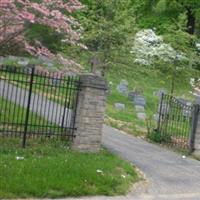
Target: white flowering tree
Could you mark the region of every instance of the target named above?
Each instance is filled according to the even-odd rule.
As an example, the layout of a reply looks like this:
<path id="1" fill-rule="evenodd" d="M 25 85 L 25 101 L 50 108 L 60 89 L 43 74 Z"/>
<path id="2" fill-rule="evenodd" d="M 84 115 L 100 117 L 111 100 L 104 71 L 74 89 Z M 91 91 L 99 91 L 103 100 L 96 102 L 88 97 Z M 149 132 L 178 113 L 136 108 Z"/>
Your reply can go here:
<path id="1" fill-rule="evenodd" d="M 162 36 L 158 36 L 152 29 L 146 29 L 138 32 L 135 36 L 134 42 L 133 46 L 131 50 L 131 53 L 135 55 L 135 59 L 134 62 L 143 65 L 149 66 L 153 64 L 158 59 L 167 63 L 173 62 L 176 60 L 182 60 L 186 59 L 185 55 L 182 53 L 177 51 L 168 44 L 164 43 Z"/>
<path id="2" fill-rule="evenodd" d="M 136 33 L 133 46 L 130 52 L 134 55 L 134 62 L 141 65 L 146 66 L 151 66 L 160 61 L 162 62 L 169 67 L 170 67 L 171 73 L 171 77 L 172 81 L 171 86 L 171 93 L 172 95 L 174 91 L 176 74 L 177 70 L 179 69 L 177 65 L 179 61 L 183 61 L 187 60 L 187 58 L 184 54 L 184 53 L 178 51 L 173 48 L 170 44 L 164 43 L 163 38 L 164 37 L 156 35 L 155 31 L 151 29 L 144 29 L 146 30 L 142 30 L 137 33 Z"/>

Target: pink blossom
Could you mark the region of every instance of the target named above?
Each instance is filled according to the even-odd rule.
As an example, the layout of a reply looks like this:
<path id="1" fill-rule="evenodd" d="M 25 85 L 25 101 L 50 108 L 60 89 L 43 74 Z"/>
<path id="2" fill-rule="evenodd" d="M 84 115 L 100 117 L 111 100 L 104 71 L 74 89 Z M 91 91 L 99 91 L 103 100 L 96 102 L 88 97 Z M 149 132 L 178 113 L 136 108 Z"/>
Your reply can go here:
<path id="1" fill-rule="evenodd" d="M 66 12 L 71 13 L 82 8 L 82 4 L 77 0 L 68 0 L 67 4 L 64 0 L 41 0 L 40 4 L 30 0 L 0 0 L 0 44 L 2 48 L 12 48 L 11 44 L 15 44 L 20 43 L 20 46 L 24 46 L 24 50 L 31 54 L 35 56 L 44 56 L 53 59 L 60 59 L 61 63 L 72 65 L 76 65 L 72 61 L 68 61 L 62 57 L 55 55 L 51 52 L 44 46 L 38 41 L 33 42 L 30 44 L 25 35 L 27 25 L 32 23 L 39 24 L 47 26 L 51 28 L 55 31 L 66 35 L 66 38 L 62 40 L 64 42 L 78 45 L 83 47 L 85 45 L 79 44 L 80 34 L 74 30 L 74 26 L 81 28 L 79 24 L 72 16 L 63 14 L 63 10 L 68 11 Z M 20 4 L 22 6 L 17 6 Z"/>

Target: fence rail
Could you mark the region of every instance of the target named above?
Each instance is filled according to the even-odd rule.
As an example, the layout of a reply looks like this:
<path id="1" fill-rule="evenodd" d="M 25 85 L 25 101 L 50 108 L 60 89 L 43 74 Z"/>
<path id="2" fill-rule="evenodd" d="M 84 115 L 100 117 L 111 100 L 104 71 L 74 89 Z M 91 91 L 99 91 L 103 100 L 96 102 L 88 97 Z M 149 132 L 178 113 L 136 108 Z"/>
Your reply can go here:
<path id="1" fill-rule="evenodd" d="M 0 136 L 5 137 L 21 137 L 23 141 L 23 146 L 25 147 L 27 137 L 28 138 L 46 137 L 44 138 L 74 137 L 76 110 L 78 98 L 78 93 L 80 89 L 80 81 L 78 76 L 65 76 L 64 74 L 56 73 L 50 73 L 39 70 L 34 67 L 30 67 L 18 68 L 10 66 L 4 66 L 0 68 Z"/>
<path id="2" fill-rule="evenodd" d="M 175 97 L 169 95 L 163 94 L 162 95 L 159 106 L 159 114 L 158 129 L 158 133 L 160 137 L 160 142 L 161 142 L 174 147 L 187 150 L 191 148 L 191 142 L 192 126 L 193 114 L 194 106 L 192 105 L 175 98 Z"/>

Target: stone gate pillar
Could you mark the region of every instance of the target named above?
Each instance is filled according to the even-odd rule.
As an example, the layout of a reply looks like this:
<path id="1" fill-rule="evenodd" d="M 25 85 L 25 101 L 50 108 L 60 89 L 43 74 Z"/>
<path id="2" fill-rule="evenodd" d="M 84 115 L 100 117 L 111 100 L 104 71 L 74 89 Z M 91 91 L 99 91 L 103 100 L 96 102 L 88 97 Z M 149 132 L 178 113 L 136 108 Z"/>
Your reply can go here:
<path id="1" fill-rule="evenodd" d="M 193 143 L 193 154 L 196 156 L 200 156 L 200 94 L 196 96 L 194 116 L 195 116 L 194 119 L 193 124 L 194 122 L 194 131 L 193 136 L 194 134 L 193 138 L 194 136 Z"/>
<path id="2" fill-rule="evenodd" d="M 102 130 L 104 119 L 105 104 L 106 96 L 106 84 L 105 80 L 101 77 L 91 74 L 84 74 L 80 76 L 81 85 L 81 89 L 79 93 L 76 118 L 75 126 L 77 129 L 75 132 L 75 137 L 72 143 L 72 148 L 79 151 L 84 152 L 98 152 L 100 149 L 102 137 Z"/>

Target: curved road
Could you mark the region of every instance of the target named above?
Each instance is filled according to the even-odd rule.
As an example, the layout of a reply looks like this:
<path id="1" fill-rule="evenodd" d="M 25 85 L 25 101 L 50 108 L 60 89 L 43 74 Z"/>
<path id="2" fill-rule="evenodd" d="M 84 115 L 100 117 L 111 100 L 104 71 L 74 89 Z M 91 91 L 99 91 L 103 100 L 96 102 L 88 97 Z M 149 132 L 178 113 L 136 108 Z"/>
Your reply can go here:
<path id="1" fill-rule="evenodd" d="M 191 200 L 200 200 L 200 162 L 196 160 L 189 158 L 183 159 L 181 155 L 168 150 L 161 147 L 157 145 L 149 143 L 139 138 L 128 135 L 108 126 L 104 126 L 103 131 L 103 143 L 108 149 L 133 163 L 135 165 L 143 172 L 148 180 L 148 186 L 145 193 L 139 195 L 136 199 L 153 199 L 158 200 L 163 199 L 172 200 L 170 199 Z M 133 195 L 130 199 L 135 199 Z"/>

